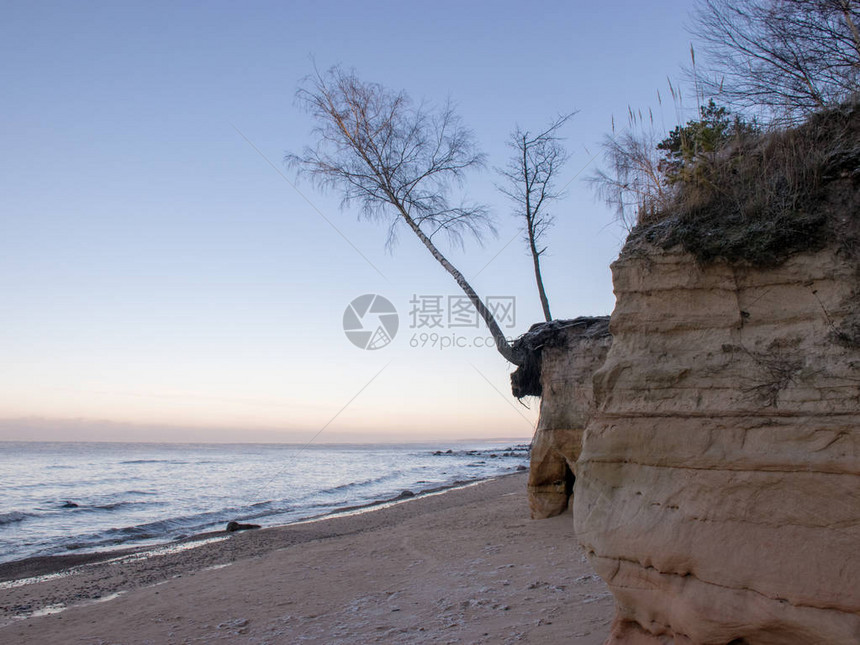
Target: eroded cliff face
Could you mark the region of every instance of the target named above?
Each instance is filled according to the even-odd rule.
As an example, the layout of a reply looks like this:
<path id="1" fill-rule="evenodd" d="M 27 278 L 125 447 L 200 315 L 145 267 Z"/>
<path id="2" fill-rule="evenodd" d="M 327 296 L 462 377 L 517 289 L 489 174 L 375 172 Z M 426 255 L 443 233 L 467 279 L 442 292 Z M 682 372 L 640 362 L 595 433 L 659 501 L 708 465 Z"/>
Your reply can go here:
<path id="1" fill-rule="evenodd" d="M 616 595 L 617 613 L 610 643 L 828 644 L 860 642 L 860 347 L 850 336 L 860 292 L 856 264 L 835 248 L 795 256 L 776 269 L 747 269 L 720 263 L 701 268 L 687 252 L 653 248 L 621 258 L 612 266 L 617 304 L 611 319 L 612 347 L 594 378 L 595 411 L 585 431 L 583 449 L 575 468 L 574 519 L 577 533 L 595 569 Z M 578 412 L 575 396 L 563 393 L 570 411 Z M 560 405 L 544 395 L 541 413 Z"/>
<path id="2" fill-rule="evenodd" d="M 611 343 L 608 327 L 609 317 L 596 317 L 557 322 L 543 332 L 541 324 L 531 332 L 537 334 L 536 343 L 540 348 L 540 384 L 542 393 L 539 421 L 531 446 L 528 491 L 532 519 L 542 519 L 558 515 L 567 509 L 582 445 L 582 434 L 594 408 L 592 388 L 593 375 L 605 359 Z"/>

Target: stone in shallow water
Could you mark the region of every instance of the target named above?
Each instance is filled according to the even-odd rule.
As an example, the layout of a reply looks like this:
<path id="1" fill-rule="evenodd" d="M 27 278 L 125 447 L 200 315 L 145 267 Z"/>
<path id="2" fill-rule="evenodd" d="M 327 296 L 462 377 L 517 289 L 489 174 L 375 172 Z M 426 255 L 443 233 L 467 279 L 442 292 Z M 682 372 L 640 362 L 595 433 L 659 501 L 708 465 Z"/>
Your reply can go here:
<path id="1" fill-rule="evenodd" d="M 239 523 L 235 521 L 230 521 L 227 525 L 225 530 L 228 532 L 233 532 L 254 529 L 258 529 L 262 526 L 255 524 L 245 524 Z"/>

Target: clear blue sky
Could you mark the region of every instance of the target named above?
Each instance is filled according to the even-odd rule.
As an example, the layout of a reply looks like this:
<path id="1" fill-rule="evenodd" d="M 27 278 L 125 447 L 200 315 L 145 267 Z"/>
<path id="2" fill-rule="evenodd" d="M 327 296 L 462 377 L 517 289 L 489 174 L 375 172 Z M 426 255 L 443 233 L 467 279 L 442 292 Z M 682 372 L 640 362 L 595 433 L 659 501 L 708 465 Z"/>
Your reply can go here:
<path id="1" fill-rule="evenodd" d="M 580 110 L 564 132 L 572 155 L 561 182 L 570 182 L 567 198 L 552 208 L 558 220 L 545 261 L 545 280 L 556 317 L 611 313 L 614 302 L 609 269 L 625 233 L 583 180 L 600 162 L 591 162 L 614 114 L 622 122 L 629 107 L 648 107 L 688 57 L 687 2 L 285 2 L 35 2 L 0 3 L 0 143 L 0 438 L 47 438 L 302 440 L 314 435 L 360 392 L 324 431 L 319 440 L 529 437 L 536 414 L 510 398 L 507 365 L 491 348 L 432 349 L 410 347 L 409 302 L 413 294 L 458 295 L 456 285 L 418 243 L 404 234 L 392 254 L 385 251 L 385 230 L 339 210 L 337 195 L 320 195 L 304 182 L 298 188 L 377 267 L 377 273 L 266 161 L 285 172 L 282 156 L 310 142 L 311 121 L 292 101 L 299 80 L 317 66 L 353 66 L 362 77 L 431 101 L 452 99 L 494 166 L 506 162 L 505 137 L 515 124 L 538 128 L 558 113 Z M 517 297 L 515 336 L 541 317 L 530 266 L 507 203 L 495 191 L 490 170 L 469 179 L 468 195 L 491 205 L 500 236 L 450 254 L 481 294 Z M 401 313 L 399 334 L 390 346 L 369 353 L 350 345 L 340 326 L 349 300 L 365 292 L 386 295 Z"/>

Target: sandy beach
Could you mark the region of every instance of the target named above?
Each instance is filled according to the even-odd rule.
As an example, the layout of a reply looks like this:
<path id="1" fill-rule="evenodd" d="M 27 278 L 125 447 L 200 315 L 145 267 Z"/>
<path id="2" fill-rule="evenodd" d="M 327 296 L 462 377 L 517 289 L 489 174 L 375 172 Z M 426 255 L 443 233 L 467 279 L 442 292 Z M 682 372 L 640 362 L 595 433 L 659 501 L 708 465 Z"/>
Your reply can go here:
<path id="1" fill-rule="evenodd" d="M 530 521 L 523 473 L 423 496 L 361 512 L 287 526 L 232 534 L 212 534 L 196 548 L 120 554 L 59 572 L 58 560 L 0 569 L 0 643 L 207 643 L 211 642 L 268 643 L 602 643 L 608 633 L 614 606 L 604 583 L 594 575 L 575 541 L 570 513 L 548 520 Z"/>

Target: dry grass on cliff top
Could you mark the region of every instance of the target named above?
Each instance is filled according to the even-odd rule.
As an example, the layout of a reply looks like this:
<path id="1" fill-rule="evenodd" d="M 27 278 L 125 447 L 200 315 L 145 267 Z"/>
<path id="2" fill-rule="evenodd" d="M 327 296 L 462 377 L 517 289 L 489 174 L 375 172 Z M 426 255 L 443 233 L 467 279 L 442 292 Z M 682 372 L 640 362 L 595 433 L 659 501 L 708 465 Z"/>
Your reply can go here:
<path id="1" fill-rule="evenodd" d="M 859 100 L 816 114 L 796 128 L 773 131 L 736 140 L 712 157 L 698 160 L 693 180 L 675 183 L 670 201 L 652 213 L 644 214 L 628 239 L 623 253 L 631 253 L 641 250 L 643 242 L 665 248 L 680 245 L 704 264 L 719 260 L 761 267 L 777 266 L 796 253 L 813 252 L 832 244 L 837 245 L 855 261 L 860 261 L 860 104 Z"/>

